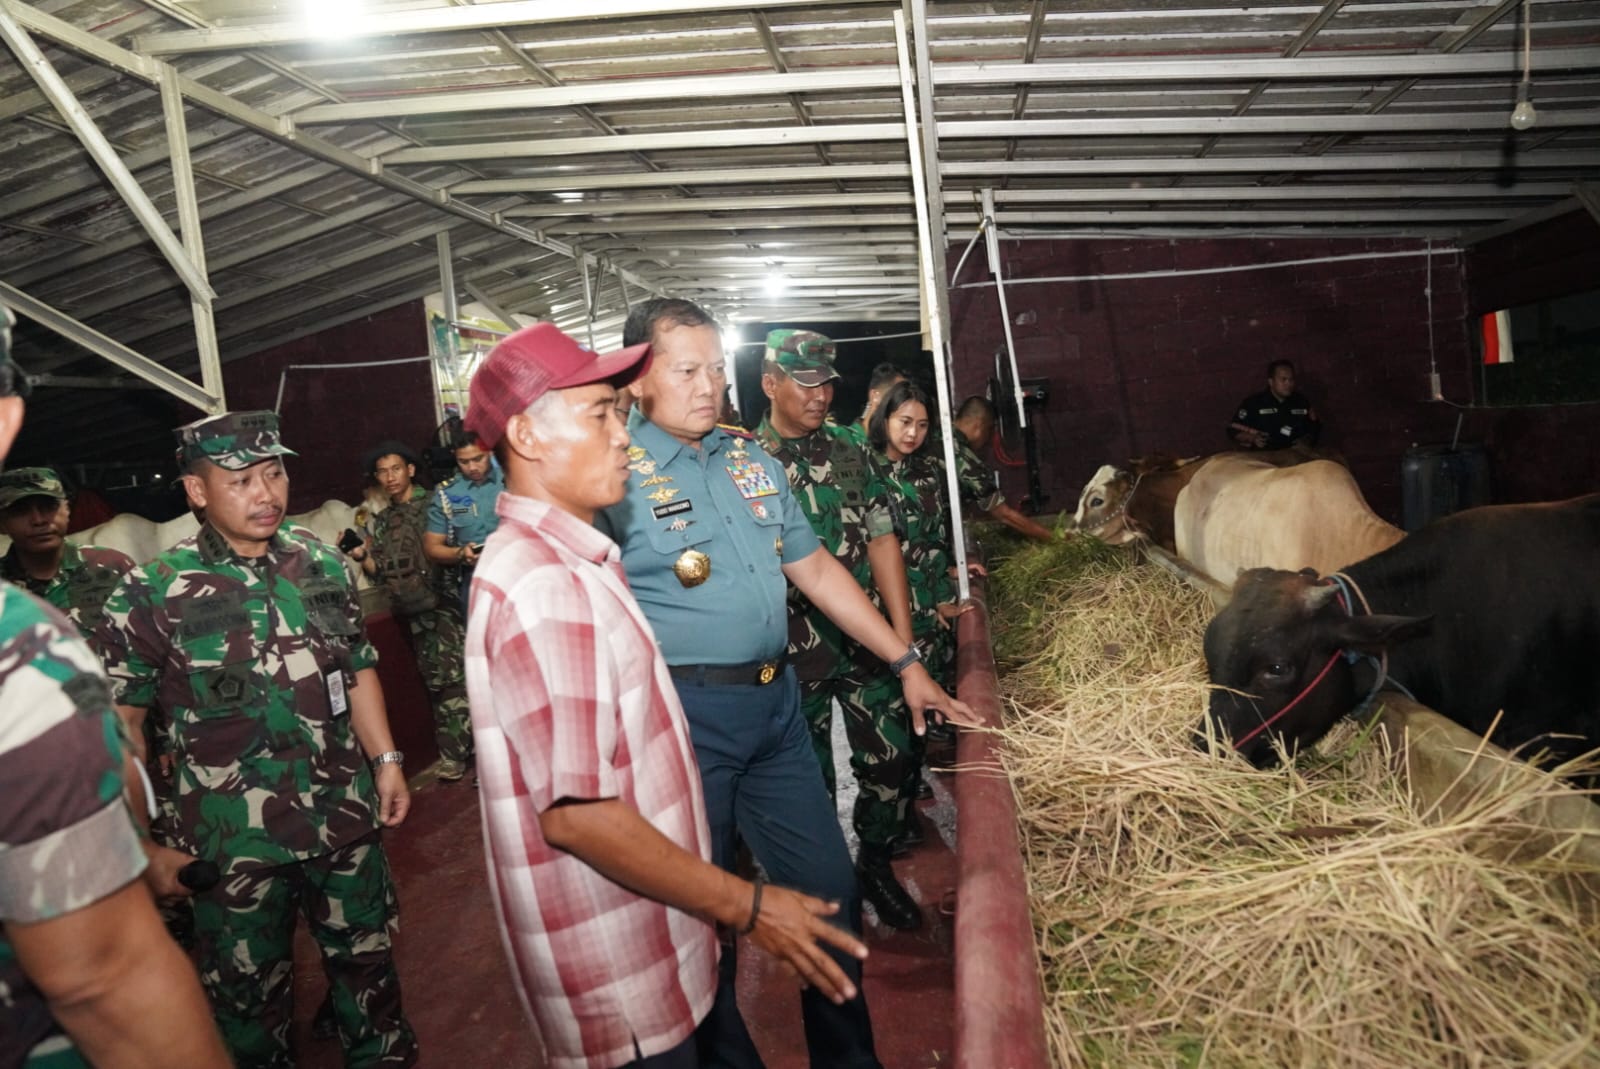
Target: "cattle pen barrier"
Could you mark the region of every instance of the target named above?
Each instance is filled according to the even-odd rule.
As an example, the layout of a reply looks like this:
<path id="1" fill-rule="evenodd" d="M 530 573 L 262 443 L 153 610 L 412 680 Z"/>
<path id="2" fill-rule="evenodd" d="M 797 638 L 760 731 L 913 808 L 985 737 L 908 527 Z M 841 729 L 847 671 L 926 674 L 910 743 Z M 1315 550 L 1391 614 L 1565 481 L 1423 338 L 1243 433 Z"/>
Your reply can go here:
<path id="1" fill-rule="evenodd" d="M 1388 741 L 1397 773 L 1406 776 L 1416 804 L 1422 811 L 1446 820 L 1473 803 L 1473 799 L 1500 786 L 1534 782 L 1546 785 L 1518 814 L 1524 822 L 1514 837 L 1485 845 L 1489 852 L 1507 857 L 1547 855 L 1558 851 L 1571 864 L 1566 890 L 1583 908 L 1600 911 L 1600 807 L 1580 790 L 1560 783 L 1556 778 L 1429 708 L 1394 691 L 1380 691 L 1378 725 Z"/>
<path id="2" fill-rule="evenodd" d="M 958 876 L 955 922 L 955 1069 L 1046 1069 L 1050 1065 L 1044 1027 L 1040 972 L 1019 840 L 1015 798 L 999 756 L 1000 740 L 993 731 L 962 731 L 958 734 L 955 785 Z M 990 729 L 1001 726 L 1002 714 L 984 584 L 975 579 L 972 596 L 978 607 L 958 618 L 957 694 Z"/>

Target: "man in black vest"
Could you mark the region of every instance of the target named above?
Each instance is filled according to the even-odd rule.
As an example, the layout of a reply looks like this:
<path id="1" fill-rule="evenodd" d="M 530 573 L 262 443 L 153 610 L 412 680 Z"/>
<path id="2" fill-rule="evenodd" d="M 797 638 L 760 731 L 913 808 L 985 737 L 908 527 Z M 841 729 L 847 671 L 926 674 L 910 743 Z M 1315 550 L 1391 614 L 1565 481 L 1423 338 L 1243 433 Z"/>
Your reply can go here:
<path id="1" fill-rule="evenodd" d="M 1308 399 L 1295 389 L 1295 373 L 1292 362 L 1277 359 L 1268 365 L 1267 389 L 1248 397 L 1241 402 L 1226 432 L 1238 448 L 1252 450 L 1280 449 L 1299 443 L 1315 446 L 1320 434 L 1321 424 Z"/>

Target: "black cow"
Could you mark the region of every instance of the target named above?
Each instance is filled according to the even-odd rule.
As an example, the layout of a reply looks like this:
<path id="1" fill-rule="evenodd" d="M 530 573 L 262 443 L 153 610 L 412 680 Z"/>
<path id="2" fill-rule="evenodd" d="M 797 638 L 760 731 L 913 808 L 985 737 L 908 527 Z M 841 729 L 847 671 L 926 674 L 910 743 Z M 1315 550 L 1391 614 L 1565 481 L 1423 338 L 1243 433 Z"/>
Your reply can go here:
<path id="1" fill-rule="evenodd" d="M 1290 752 L 1318 741 L 1339 717 L 1353 710 L 1378 678 L 1374 661 L 1347 659 L 1340 651 L 1387 652 L 1389 677 L 1406 687 L 1422 703 L 1481 735 L 1504 710 L 1493 741 L 1512 748 L 1537 740 L 1560 757 L 1600 747 L 1600 493 L 1562 502 L 1478 508 L 1444 518 L 1345 570 L 1359 592 L 1346 607 L 1339 586 L 1312 573 L 1254 569 L 1240 575 L 1231 602 L 1209 623 L 1204 644 L 1212 691 L 1208 715 L 1216 735 L 1227 737 L 1258 768 L 1276 761 L 1272 740 L 1279 737 Z"/>

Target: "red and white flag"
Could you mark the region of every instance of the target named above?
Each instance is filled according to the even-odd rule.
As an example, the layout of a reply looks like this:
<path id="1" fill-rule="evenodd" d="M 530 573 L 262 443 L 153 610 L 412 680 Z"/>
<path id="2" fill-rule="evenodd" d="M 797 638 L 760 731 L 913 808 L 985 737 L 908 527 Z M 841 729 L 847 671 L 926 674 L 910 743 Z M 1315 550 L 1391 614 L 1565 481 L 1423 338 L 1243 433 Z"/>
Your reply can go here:
<path id="1" fill-rule="evenodd" d="M 1483 361 L 1485 365 L 1509 364 L 1514 360 L 1509 309 L 1483 315 L 1481 325 L 1483 340 Z"/>

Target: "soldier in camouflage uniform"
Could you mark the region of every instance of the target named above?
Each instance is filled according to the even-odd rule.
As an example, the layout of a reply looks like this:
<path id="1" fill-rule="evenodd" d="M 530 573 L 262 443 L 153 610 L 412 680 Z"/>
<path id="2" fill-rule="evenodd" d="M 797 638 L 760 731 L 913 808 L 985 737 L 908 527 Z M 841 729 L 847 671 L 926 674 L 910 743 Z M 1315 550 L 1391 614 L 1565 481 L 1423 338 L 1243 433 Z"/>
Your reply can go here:
<path id="1" fill-rule="evenodd" d="M 23 587 L 64 613 L 93 648 L 94 636 L 107 596 L 136 565 L 125 553 L 106 547 L 76 546 L 65 539 L 71 511 L 59 474 L 48 468 L 22 468 L 0 474 L 0 531 L 11 537 L 13 545 L 0 561 L 0 577 Z M 164 722 L 155 714 L 146 719 L 143 732 L 147 771 L 160 812 L 148 829 L 153 838 L 165 846 L 173 845 L 169 830 L 172 821 L 170 776 L 160 756 L 166 752 Z M 162 917 L 173 938 L 186 948 L 193 946 L 192 915 L 188 898 L 158 902 Z"/>
<path id="2" fill-rule="evenodd" d="M 869 444 L 887 465 L 887 475 L 896 493 L 894 513 L 905 559 L 912 604 L 912 629 L 931 674 L 946 687 L 952 682 L 954 647 L 950 622 L 965 609 L 956 605 L 956 587 L 952 571 L 951 534 L 947 515 L 945 465 L 928 446 L 931 404 L 924 391 L 910 382 L 901 382 L 888 390 L 868 429 Z"/>
<path id="3" fill-rule="evenodd" d="M 971 396 L 962 403 L 954 421 L 958 481 L 961 488 L 962 505 L 1008 526 L 1029 538 L 1039 541 L 1050 541 L 1055 537 L 1050 530 L 1010 506 L 996 484 L 994 475 L 975 450 L 992 440 L 995 424 L 994 407 L 983 397 Z"/>
<path id="4" fill-rule="evenodd" d="M 0 1064 L 11 1069 L 86 1069 L 89 1064 L 177 1065 L 221 1069 L 228 1063 L 193 968 L 162 930 L 144 881 L 147 859 L 123 794 L 127 757 L 104 670 L 58 610 L 9 583 L 0 582 L 0 819 Z M 25 381 L 8 358 L 10 312 L 0 308 L 0 459 L 7 453 L 23 421 Z M 73 992 L 71 999 L 52 998 L 50 992 Z"/>
<path id="5" fill-rule="evenodd" d="M 388 593 L 392 612 L 405 622 L 413 653 L 432 703 L 436 741 L 440 757 L 436 772 L 439 781 L 452 782 L 462 779 L 472 755 L 472 737 L 464 671 L 465 630 L 456 589 L 442 567 L 431 562 L 425 552 L 425 536 L 430 494 L 415 482 L 417 456 L 404 444 L 388 439 L 367 452 L 365 465 L 391 503 L 372 518 L 372 540 L 350 553 L 368 575 L 379 579 Z"/>
<path id="6" fill-rule="evenodd" d="M 792 491 L 822 544 L 843 564 L 869 596 L 879 596 L 898 635 L 911 642 L 910 609 L 900 548 L 887 502 L 890 491 L 877 465 L 846 430 L 825 422 L 832 394 L 834 348 L 826 337 L 806 331 L 780 330 L 769 333 L 762 382 L 773 407 L 755 433 L 764 448 L 784 465 Z M 921 925 L 920 910 L 895 877 L 890 861 L 894 843 L 904 830 L 911 723 L 898 684 L 879 659 L 846 639 L 838 627 L 792 586 L 789 591 L 789 655 L 800 683 L 803 710 L 825 781 L 832 793 L 835 783 L 831 733 L 833 700 L 843 707 L 852 767 L 860 786 L 852 819 L 861 844 L 856 867 L 863 897 L 874 905 L 881 920 L 893 927 L 910 930 Z"/>
<path id="7" fill-rule="evenodd" d="M 395 751 L 375 667 L 376 655 L 365 634 L 353 571 L 333 548 L 280 533 L 289 491 L 275 413 L 247 412 L 214 417 L 180 428 L 190 502 L 207 512 L 202 529 L 136 570 L 108 598 L 100 634 L 121 709 L 136 722 L 154 704 L 170 714 L 176 783 L 176 839 L 188 853 L 210 859 L 222 869 L 222 883 L 194 900 L 199 963 L 224 1039 L 240 1067 L 290 1067 L 288 1031 L 292 1013 L 292 939 L 297 915 L 304 912 L 328 973 L 347 1066 L 411 1066 L 417 1055 L 415 1038 L 403 1015 L 391 948 L 397 920 L 393 885 L 377 828 L 398 826 L 410 805 L 399 752 Z"/>
<path id="8" fill-rule="evenodd" d="M 125 553 L 105 547 L 76 546 L 65 540 L 71 510 L 60 477 L 50 468 L 22 468 L 0 473 L 0 532 L 10 536 L 12 545 L 0 561 L 0 578 L 23 587 L 62 611 L 84 637 L 92 633 L 100 618 L 104 600 L 135 564 Z"/>
<path id="9" fill-rule="evenodd" d="M 897 532 L 901 539 L 912 600 L 912 630 L 929 671 L 943 687 L 953 685 L 955 648 L 952 620 L 972 606 L 958 606 L 952 566 L 944 463 L 927 445 L 932 406 L 922 389 L 904 380 L 886 391 L 870 422 L 868 434 L 872 448 L 888 465 L 887 475 L 895 490 Z M 927 739 L 918 736 L 912 740 L 912 767 L 905 792 L 911 800 L 932 796 L 931 787 L 921 778 Z M 909 810 L 902 842 L 915 846 L 924 836 L 914 808 Z"/>

